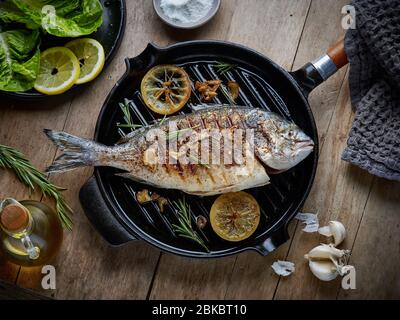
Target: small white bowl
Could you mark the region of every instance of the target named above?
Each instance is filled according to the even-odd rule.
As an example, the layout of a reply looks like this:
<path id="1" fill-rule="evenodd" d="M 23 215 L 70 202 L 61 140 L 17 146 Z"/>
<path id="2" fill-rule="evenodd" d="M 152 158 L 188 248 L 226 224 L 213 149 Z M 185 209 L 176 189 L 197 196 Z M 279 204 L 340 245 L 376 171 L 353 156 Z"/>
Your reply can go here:
<path id="1" fill-rule="evenodd" d="M 211 8 L 205 17 L 193 23 L 180 23 L 171 19 L 167 16 L 164 13 L 160 6 L 161 0 L 153 0 L 153 5 L 156 12 L 160 19 L 170 26 L 181 29 L 193 29 L 202 26 L 208 22 L 215 16 L 219 9 L 220 8 L 221 0 L 213 0 L 213 3 Z"/>

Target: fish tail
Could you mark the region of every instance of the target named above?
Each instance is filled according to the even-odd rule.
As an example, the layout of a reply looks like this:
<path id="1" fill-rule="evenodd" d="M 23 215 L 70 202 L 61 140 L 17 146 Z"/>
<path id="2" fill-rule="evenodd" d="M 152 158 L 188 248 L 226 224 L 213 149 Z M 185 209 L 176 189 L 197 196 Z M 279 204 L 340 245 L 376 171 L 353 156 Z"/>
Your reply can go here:
<path id="1" fill-rule="evenodd" d="M 96 165 L 97 163 L 101 152 L 106 150 L 107 147 L 86 139 L 80 138 L 64 132 L 60 132 L 47 129 L 44 129 L 44 132 L 47 136 L 63 153 L 55 160 L 51 166 L 47 168 L 46 172 L 59 172 L 68 171 L 79 167 Z"/>

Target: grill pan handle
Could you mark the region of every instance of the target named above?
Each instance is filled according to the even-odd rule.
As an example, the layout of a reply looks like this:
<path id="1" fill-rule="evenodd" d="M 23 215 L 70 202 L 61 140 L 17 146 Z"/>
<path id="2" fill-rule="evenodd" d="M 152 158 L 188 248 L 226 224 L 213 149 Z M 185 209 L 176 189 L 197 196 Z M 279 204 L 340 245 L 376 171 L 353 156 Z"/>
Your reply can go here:
<path id="1" fill-rule="evenodd" d="M 326 51 L 328 52 L 315 60 L 306 64 L 300 69 L 291 74 L 302 88 L 304 93 L 307 95 L 316 87 L 320 84 L 325 81 L 334 74 L 341 68 L 348 64 L 348 58 L 345 49 L 344 43 L 344 39 L 342 39 Z"/>
<path id="2" fill-rule="evenodd" d="M 263 256 L 267 255 L 289 240 L 289 235 L 287 231 L 287 226 L 285 225 L 278 229 L 268 238 L 254 247 L 253 249 Z"/>
<path id="3" fill-rule="evenodd" d="M 155 64 L 155 62 L 157 55 L 163 50 L 152 43 L 149 43 L 142 53 L 141 53 L 137 56 L 133 58 L 126 58 L 125 61 L 128 71 L 132 74 L 137 75 L 141 77 L 140 74 L 144 70 L 148 69 L 151 65 Z M 139 74 L 135 73 L 139 72 Z"/>
<path id="4" fill-rule="evenodd" d="M 130 234 L 127 231 L 117 220 L 113 215 L 106 204 L 100 191 L 96 180 L 93 175 L 81 189 L 79 195 L 80 201 L 86 215 L 89 220 L 106 241 L 115 246 L 123 244 L 136 239 Z"/>

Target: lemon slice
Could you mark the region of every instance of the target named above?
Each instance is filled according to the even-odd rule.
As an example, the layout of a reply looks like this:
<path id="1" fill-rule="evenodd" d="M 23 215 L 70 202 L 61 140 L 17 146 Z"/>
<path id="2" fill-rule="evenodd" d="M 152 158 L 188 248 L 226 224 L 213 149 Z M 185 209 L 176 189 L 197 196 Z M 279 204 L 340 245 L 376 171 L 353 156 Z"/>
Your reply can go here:
<path id="1" fill-rule="evenodd" d="M 222 238 L 228 241 L 240 241 L 249 237 L 254 233 L 258 226 L 260 221 L 260 208 L 257 202 L 253 196 L 245 192 L 236 192 L 234 193 L 230 193 L 224 194 L 217 198 L 212 206 L 210 214 L 210 220 L 213 230 Z"/>
<path id="2" fill-rule="evenodd" d="M 69 42 L 64 46 L 69 49 L 74 53 L 78 60 L 80 64 L 81 71 L 79 79 L 76 83 L 81 84 L 91 81 L 97 77 L 103 69 L 105 61 L 105 55 L 104 50 L 101 44 L 97 41 L 93 39 L 87 38 L 81 38 Z"/>
<path id="3" fill-rule="evenodd" d="M 38 74 L 34 86 L 36 90 L 44 94 L 51 95 L 61 94 L 71 88 L 75 84 L 79 77 L 80 71 L 79 61 L 71 50 L 63 47 L 56 47 L 45 50 L 41 53 L 39 73 Z"/>
<path id="4" fill-rule="evenodd" d="M 189 99 L 191 94 L 191 83 L 188 75 L 182 68 L 172 65 L 159 65 L 149 70 L 142 80 L 141 87 L 141 94 L 146 105 L 153 111 L 162 115 L 169 115 L 174 113 L 183 108 Z"/>

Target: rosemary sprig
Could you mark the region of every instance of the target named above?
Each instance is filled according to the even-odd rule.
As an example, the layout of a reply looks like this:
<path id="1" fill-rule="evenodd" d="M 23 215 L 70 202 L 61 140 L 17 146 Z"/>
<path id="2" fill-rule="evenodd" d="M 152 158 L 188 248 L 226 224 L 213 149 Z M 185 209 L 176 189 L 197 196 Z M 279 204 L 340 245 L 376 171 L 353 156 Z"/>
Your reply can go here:
<path id="1" fill-rule="evenodd" d="M 204 248 L 209 253 L 209 250 L 203 241 L 197 233 L 197 232 L 193 230 L 191 222 L 190 213 L 191 209 L 189 204 L 187 204 L 186 199 L 184 198 L 174 202 L 174 204 L 177 208 L 179 217 L 178 216 L 179 225 L 174 224 L 172 225 L 175 233 L 179 236 L 189 239 L 195 242 Z"/>
<path id="2" fill-rule="evenodd" d="M 159 126 L 163 125 L 167 118 L 167 115 L 163 115 L 165 116 L 159 121 L 158 125 L 161 125 Z"/>
<path id="3" fill-rule="evenodd" d="M 125 124 L 117 123 L 117 127 L 122 128 L 130 128 L 132 132 L 134 128 L 135 129 L 142 127 L 142 125 L 136 124 L 133 123 L 132 117 L 130 111 L 130 106 L 131 101 L 125 98 L 123 103 L 119 103 L 119 106 L 124 115 L 125 120 L 126 122 Z"/>
<path id="4" fill-rule="evenodd" d="M 208 164 L 201 162 L 201 160 L 197 157 L 191 154 L 189 154 L 189 156 L 190 160 L 194 161 L 194 164 L 204 167 L 208 169 L 210 169 L 210 166 Z"/>
<path id="5" fill-rule="evenodd" d="M 128 128 L 135 129 L 143 127 L 141 126 L 143 125 L 135 124 L 122 124 L 118 123 L 117 126 L 120 128 Z"/>
<path id="6" fill-rule="evenodd" d="M 201 125 L 197 125 L 190 128 L 185 128 L 176 130 L 169 132 L 168 133 L 166 139 L 167 137 L 167 141 L 176 140 L 183 134 L 186 132 L 189 132 L 199 127 Z"/>
<path id="7" fill-rule="evenodd" d="M 217 62 L 214 66 L 219 74 L 221 75 L 233 69 L 238 65 L 234 64 L 233 64 L 221 62 Z"/>
<path id="8" fill-rule="evenodd" d="M 57 213 L 61 222 L 64 227 L 70 230 L 72 229 L 72 222 L 70 214 L 72 214 L 72 210 L 66 202 L 61 192 L 66 189 L 56 186 L 47 180 L 46 175 L 42 172 L 35 168 L 23 154 L 17 150 L 8 146 L 0 145 L 0 167 L 1 167 L 13 170 L 21 182 L 28 186 L 31 191 L 35 191 L 35 186 L 39 187 L 45 196 L 49 196 L 55 199 Z"/>
<path id="9" fill-rule="evenodd" d="M 167 141 L 176 140 L 180 137 L 180 135 L 186 132 L 188 132 L 192 130 L 192 128 L 185 128 L 183 129 L 176 130 L 174 131 L 168 132 L 167 137 Z"/>

